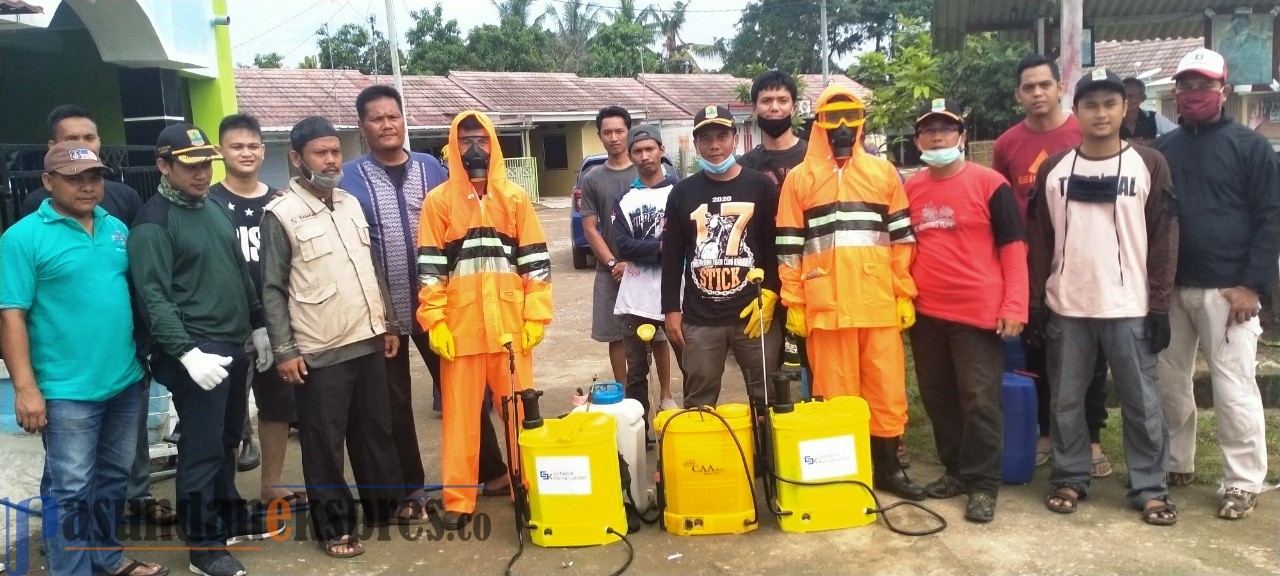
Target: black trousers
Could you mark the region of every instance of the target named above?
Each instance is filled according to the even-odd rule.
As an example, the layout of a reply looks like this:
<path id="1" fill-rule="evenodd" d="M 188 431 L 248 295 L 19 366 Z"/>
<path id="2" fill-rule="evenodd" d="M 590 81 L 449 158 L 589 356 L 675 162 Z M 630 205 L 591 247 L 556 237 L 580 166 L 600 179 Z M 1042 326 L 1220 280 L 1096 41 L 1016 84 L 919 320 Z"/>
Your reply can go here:
<path id="1" fill-rule="evenodd" d="M 636 335 L 636 329 L 643 324 L 651 324 L 657 327 L 662 327 L 662 322 L 628 314 L 620 317 L 623 325 L 623 342 L 626 361 L 626 382 L 624 383 L 625 397 L 635 399 L 640 403 L 644 410 L 644 419 L 646 432 L 649 428 L 650 396 L 648 387 L 649 363 L 651 355 L 650 343 L 644 341 Z"/>
<path id="2" fill-rule="evenodd" d="M 386 361 L 386 371 L 392 411 L 392 434 L 396 452 L 404 478 L 405 486 L 425 486 L 425 473 L 412 408 L 412 384 L 411 380 L 409 342 L 413 342 L 423 359 L 431 376 L 434 388 L 438 389 L 441 382 L 439 356 L 430 349 L 428 335 L 415 333 L 411 335 L 401 335 L 398 355 Z M 488 414 L 492 402 L 487 398 L 480 411 L 481 424 L 480 469 L 480 481 L 487 481 L 502 477 L 506 474 L 506 468 L 497 434 Z M 406 495 L 416 489 L 410 488 Z"/>
<path id="3" fill-rule="evenodd" d="M 246 388 L 249 360 L 242 342 L 228 343 L 197 339 L 197 347 L 204 353 L 230 357 L 233 362 L 226 367 L 228 378 L 211 390 L 204 390 L 192 380 L 179 360 L 163 353 L 154 354 L 152 364 L 153 377 L 169 390 L 182 425 L 178 443 L 176 482 L 177 514 L 188 544 L 192 548 L 223 548 L 236 529 L 248 523 L 248 508 L 235 487 L 236 462 L 243 431 L 244 416 L 247 406 Z"/>
<path id="4" fill-rule="evenodd" d="M 1085 416 L 1091 443 L 1100 443 L 1100 432 L 1105 426 L 1108 415 L 1106 406 L 1107 394 L 1106 382 L 1108 370 L 1105 355 L 1100 347 L 1097 353 L 1092 377 L 1085 396 Z M 1037 394 L 1037 416 L 1040 438 L 1048 438 L 1050 427 L 1050 390 L 1047 376 L 1047 357 L 1044 347 L 1029 345 L 1024 331 L 1022 340 L 1028 373 L 1033 373 Z"/>
<path id="5" fill-rule="evenodd" d="M 295 388 L 304 479 L 311 508 L 310 515 L 315 537 L 325 540 L 353 534 L 356 527 L 356 506 L 344 474 L 344 444 L 350 459 L 366 524 L 379 525 L 389 521 L 404 493 L 401 471 L 392 440 L 391 403 L 387 386 L 381 384 L 386 379 L 386 361 L 380 353 L 372 353 L 328 367 L 309 367 L 304 384 Z"/>
<path id="6" fill-rule="evenodd" d="M 963 480 L 971 491 L 996 495 L 1001 481 L 1004 420 L 1002 400 L 1003 348 L 1000 337 L 992 331 L 919 314 L 916 323 L 909 333 L 921 399 L 932 423 L 939 458 L 948 473 Z"/>

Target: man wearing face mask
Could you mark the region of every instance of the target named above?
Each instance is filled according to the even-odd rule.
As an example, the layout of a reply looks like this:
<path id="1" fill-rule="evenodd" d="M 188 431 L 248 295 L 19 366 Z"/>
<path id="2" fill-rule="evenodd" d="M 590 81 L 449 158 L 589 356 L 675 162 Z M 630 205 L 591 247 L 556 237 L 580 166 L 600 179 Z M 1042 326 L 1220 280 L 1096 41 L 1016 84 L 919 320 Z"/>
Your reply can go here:
<path id="1" fill-rule="evenodd" d="M 738 159 L 738 163 L 745 167 L 757 170 L 769 176 L 776 186 L 781 186 L 789 172 L 803 161 L 808 142 L 798 137 L 792 130 L 797 94 L 797 87 L 791 76 L 779 70 L 770 70 L 757 77 L 751 86 L 751 97 L 757 124 L 762 131 L 762 142 Z"/>
<path id="2" fill-rule="evenodd" d="M 734 153 L 738 128 L 727 106 L 706 106 L 695 115 L 693 133 L 702 170 L 677 183 L 667 197 L 662 245 L 661 303 L 667 337 L 683 350 L 682 364 L 685 374 L 683 403 L 688 408 L 718 403 L 726 357 L 731 349 L 753 402 L 763 401 L 765 381 L 761 365 L 778 366 L 781 332 L 773 321 L 779 284 L 774 263 L 777 189 L 764 174 L 737 164 Z M 748 278 L 749 270 L 759 267 L 765 273 L 758 290 Z M 764 333 L 764 352 L 760 345 Z"/>
<path id="3" fill-rule="evenodd" d="M 492 390 L 495 402 L 511 394 L 510 384 L 521 390 L 532 386 L 532 348 L 541 342 L 552 317 L 551 264 L 542 227 L 525 191 L 507 178 L 502 152 L 493 124 L 483 113 L 468 110 L 455 117 L 449 136 L 449 179 L 429 193 L 422 208 L 419 229 L 417 269 L 421 286 L 417 319 L 429 333 L 429 343 L 441 359 L 443 415 L 444 526 L 451 530 L 462 527 L 475 511 L 479 467 L 480 421 L 474 416 L 481 411 L 486 385 Z M 518 406 L 511 414 L 512 425 L 520 421 Z M 509 351 L 514 353 L 514 377 L 510 372 Z M 508 428 L 509 441 L 515 442 L 514 428 Z"/>
<path id="4" fill-rule="evenodd" d="M 909 269 L 915 251 L 907 198 L 895 168 L 886 160 L 867 154 L 860 143 L 866 107 L 848 88 L 834 84 L 825 89 L 819 101 L 814 126 L 805 161 L 789 174 L 782 188 L 777 217 L 777 242 L 783 303 L 787 310 L 786 329 L 805 337 L 813 379 L 813 394 L 829 398 L 848 394 L 865 398 L 871 410 L 871 445 L 876 487 L 915 501 L 925 499 L 925 490 L 907 477 L 896 454 L 907 420 L 904 349 L 900 332 L 916 322 L 913 304 L 917 291 Z"/>
<path id="5" fill-rule="evenodd" d="M 381 269 L 373 258 L 368 224 L 358 200 L 337 186 L 342 176 L 341 141 L 329 120 L 311 116 L 298 122 L 291 131 L 290 163 L 304 175 L 289 181 L 289 192 L 268 204 L 261 225 L 263 297 L 269 331 L 280 378 L 295 387 L 304 475 L 313 529 L 324 553 L 340 559 L 362 554 L 364 545 L 356 537 L 356 505 L 345 480 L 343 446 L 347 447 L 367 525 L 390 522 L 403 482 L 393 440 L 386 360 L 395 356 L 401 341 L 396 317 Z M 406 504 L 405 513 L 393 519 L 405 524 L 426 521 L 427 511 Z"/>
<path id="6" fill-rule="evenodd" d="M 1181 59 L 1174 77 L 1180 128 L 1156 140 L 1156 147 L 1169 159 L 1178 196 L 1177 209 L 1181 219 L 1176 285 L 1170 317 L 1173 338 L 1168 349 L 1160 356 L 1159 375 L 1170 447 L 1169 486 L 1189 485 L 1194 479 L 1197 410 L 1191 388 L 1197 347 L 1204 351 L 1212 376 L 1217 437 L 1223 451 L 1226 490 L 1218 515 L 1229 520 L 1247 517 L 1255 505 L 1267 471 L 1263 407 L 1255 376 L 1256 341 L 1261 333 L 1259 295 L 1266 292 L 1280 252 L 1280 204 L 1275 153 L 1265 138 L 1224 115 L 1226 69 L 1221 55 L 1201 47 Z"/>
<path id="7" fill-rule="evenodd" d="M 1168 453 L 1156 378 L 1156 355 L 1169 344 L 1169 309 L 1178 248 L 1178 223 L 1173 206 L 1173 186 L 1165 159 L 1153 149 L 1127 144 L 1119 137 L 1125 109 L 1125 88 L 1118 76 L 1099 67 L 1078 81 L 1073 102 L 1085 136 L 1081 146 L 1050 156 L 1039 171 L 1029 207 L 1028 227 L 1032 331 L 1039 334 L 1045 345 L 1051 394 L 1053 466 L 1049 479 L 1053 487 L 1045 498 L 1046 507 L 1056 513 L 1073 513 L 1089 491 L 1091 458 L 1084 400 L 1098 348 L 1102 348 L 1120 400 L 1126 462 L 1130 477 L 1127 499 L 1149 525 L 1174 525 L 1178 514 L 1163 482 Z"/>
<path id="8" fill-rule="evenodd" d="M 1002 407 L 1003 349 L 1001 339 L 1018 337 L 1027 318 L 1027 265 L 1024 227 L 1010 186 L 1000 173 L 963 159 L 964 125 L 958 106 L 940 97 L 920 114 L 915 124 L 916 142 L 928 169 L 915 175 L 905 184 L 918 248 L 911 272 L 920 293 L 915 301 L 919 319 L 911 331 L 911 343 L 921 399 L 932 422 L 939 458 L 945 467 L 944 476 L 926 486 L 927 494 L 936 499 L 968 494 L 965 518 L 978 523 L 993 520 L 1001 477 L 1004 420 Z"/>
<path id="9" fill-rule="evenodd" d="M 271 352 L 257 291 L 240 250 L 233 219 L 223 206 L 207 198 L 214 161 L 222 159 L 203 131 L 189 124 L 173 124 L 161 131 L 156 145 L 157 166 L 163 175 L 157 193 L 141 207 L 128 240 L 130 274 L 141 315 L 152 343 L 151 372 L 170 392 L 184 431 L 179 438 L 176 496 L 179 519 L 187 540 L 192 571 L 213 576 L 244 574 L 244 567 L 225 550 L 229 540 L 261 538 L 284 529 L 283 525 L 268 531 L 262 518 L 251 519 L 234 483 L 237 448 L 240 444 L 247 403 L 246 384 L 250 360 L 243 344 L 251 339 L 258 357 L 270 357 Z"/>

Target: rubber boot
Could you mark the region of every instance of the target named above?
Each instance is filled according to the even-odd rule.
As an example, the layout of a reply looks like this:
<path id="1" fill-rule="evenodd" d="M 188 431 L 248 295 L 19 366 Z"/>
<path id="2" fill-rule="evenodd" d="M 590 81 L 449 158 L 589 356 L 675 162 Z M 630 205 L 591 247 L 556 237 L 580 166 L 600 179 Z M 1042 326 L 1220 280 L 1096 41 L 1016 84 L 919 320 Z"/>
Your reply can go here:
<path id="1" fill-rule="evenodd" d="M 925 488 L 913 482 L 901 467 L 897 453 L 901 437 L 881 437 L 871 436 L 870 441 L 874 475 L 874 488 L 887 491 L 907 500 L 921 501 L 927 498 Z"/>

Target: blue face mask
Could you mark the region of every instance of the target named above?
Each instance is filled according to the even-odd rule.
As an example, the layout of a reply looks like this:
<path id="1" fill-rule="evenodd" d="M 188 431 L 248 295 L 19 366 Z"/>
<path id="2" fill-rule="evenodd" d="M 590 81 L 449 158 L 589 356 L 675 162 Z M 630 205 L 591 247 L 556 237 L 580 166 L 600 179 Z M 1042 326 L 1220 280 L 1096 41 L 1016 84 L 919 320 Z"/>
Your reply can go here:
<path id="1" fill-rule="evenodd" d="M 710 164 L 704 158 L 699 158 L 699 167 L 706 172 L 713 174 L 722 174 L 728 171 L 737 161 L 736 157 L 731 153 L 725 160 L 718 164 Z"/>
<path id="2" fill-rule="evenodd" d="M 956 161 L 962 157 L 963 153 L 959 146 L 923 151 L 920 157 L 922 161 L 932 167 L 938 168 L 946 166 Z"/>

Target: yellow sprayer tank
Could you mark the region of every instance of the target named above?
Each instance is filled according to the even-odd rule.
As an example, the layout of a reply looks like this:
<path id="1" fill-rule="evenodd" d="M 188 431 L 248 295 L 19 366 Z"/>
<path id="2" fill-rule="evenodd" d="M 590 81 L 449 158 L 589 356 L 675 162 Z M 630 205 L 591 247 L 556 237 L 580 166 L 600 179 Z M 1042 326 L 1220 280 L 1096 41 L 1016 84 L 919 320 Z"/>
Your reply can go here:
<path id="1" fill-rule="evenodd" d="M 805 482 L 818 482 L 836 480 L 858 480 L 871 487 L 873 474 L 869 450 L 869 409 L 864 399 L 852 396 L 843 396 L 825 400 L 812 401 L 795 404 L 793 411 L 772 414 L 774 455 L 777 477 Z M 818 486 L 804 486 L 777 480 L 777 504 L 780 509 L 790 513 L 779 517 L 779 525 L 784 531 L 807 532 L 863 526 L 875 522 L 875 515 L 865 511 L 876 506 L 867 490 L 855 484 L 847 483 Z"/>
<path id="2" fill-rule="evenodd" d="M 655 426 L 662 435 L 661 471 L 665 503 L 663 518 L 666 531 L 678 535 L 731 534 L 753 531 L 758 525 L 752 491 L 754 479 L 754 450 L 751 413 L 747 404 L 731 403 L 712 408 L 723 420 L 710 413 L 674 410 L 663 411 L 655 417 Z"/>
<path id="3" fill-rule="evenodd" d="M 618 455 L 615 441 L 616 423 L 607 413 L 570 413 L 561 419 L 546 419 L 541 427 L 522 431 L 519 439 L 522 466 L 529 483 L 529 494 L 532 543 L 545 547 L 586 546 L 617 542 L 620 538 L 606 531 L 611 527 L 622 535 L 627 533 L 627 522 L 623 503 Z"/>

